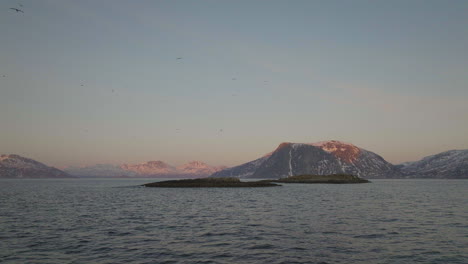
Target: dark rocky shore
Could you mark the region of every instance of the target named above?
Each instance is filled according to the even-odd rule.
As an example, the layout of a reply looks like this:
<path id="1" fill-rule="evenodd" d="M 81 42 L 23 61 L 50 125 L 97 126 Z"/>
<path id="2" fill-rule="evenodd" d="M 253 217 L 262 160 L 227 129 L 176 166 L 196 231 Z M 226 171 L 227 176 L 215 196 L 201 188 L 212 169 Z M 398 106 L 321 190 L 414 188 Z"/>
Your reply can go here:
<path id="1" fill-rule="evenodd" d="M 243 182 L 236 178 L 200 178 L 198 179 L 193 179 L 173 180 L 157 182 L 145 184 L 142 186 L 149 187 L 177 188 L 186 188 L 221 187 L 268 187 L 281 186 L 267 181 L 261 181 Z"/>
<path id="2" fill-rule="evenodd" d="M 315 184 L 320 183 L 341 184 L 364 183 L 371 182 L 367 180 L 354 175 L 346 174 L 335 174 L 331 175 L 304 175 L 292 176 L 276 180 L 271 180 L 268 182 L 283 183 L 302 183 Z"/>

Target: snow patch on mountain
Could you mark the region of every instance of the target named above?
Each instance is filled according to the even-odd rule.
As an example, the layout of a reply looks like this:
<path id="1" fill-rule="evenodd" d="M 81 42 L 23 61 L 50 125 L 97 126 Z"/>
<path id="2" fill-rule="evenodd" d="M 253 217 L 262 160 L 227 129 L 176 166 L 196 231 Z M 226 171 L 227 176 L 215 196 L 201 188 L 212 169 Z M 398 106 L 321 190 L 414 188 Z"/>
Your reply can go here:
<path id="1" fill-rule="evenodd" d="M 346 143 L 341 141 L 333 140 L 329 141 L 324 141 L 315 143 L 311 143 L 311 145 L 319 147 L 323 149 L 323 150 L 333 154 L 334 156 L 347 163 L 353 163 L 359 156 L 361 152 L 361 149 L 350 143 Z"/>

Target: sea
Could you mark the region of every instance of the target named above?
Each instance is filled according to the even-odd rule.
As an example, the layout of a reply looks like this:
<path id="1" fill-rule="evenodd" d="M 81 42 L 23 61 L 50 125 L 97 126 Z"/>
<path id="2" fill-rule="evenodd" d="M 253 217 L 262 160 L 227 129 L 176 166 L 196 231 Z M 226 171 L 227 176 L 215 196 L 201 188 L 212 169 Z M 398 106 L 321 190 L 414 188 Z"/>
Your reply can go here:
<path id="1" fill-rule="evenodd" d="M 280 187 L 256 188 L 146 188 L 140 185 L 159 180 L 151 179 L 4 179 L 0 180 L 0 263 L 225 263 L 430 263 L 468 263 L 468 180 L 374 180 L 366 184 L 285 184 Z"/>

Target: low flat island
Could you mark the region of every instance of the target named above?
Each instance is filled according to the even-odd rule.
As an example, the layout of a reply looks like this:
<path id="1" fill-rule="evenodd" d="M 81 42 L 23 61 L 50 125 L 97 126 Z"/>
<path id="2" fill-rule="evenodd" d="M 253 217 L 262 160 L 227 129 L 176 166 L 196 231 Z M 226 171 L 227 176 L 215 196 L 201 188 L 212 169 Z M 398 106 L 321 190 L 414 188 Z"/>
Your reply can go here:
<path id="1" fill-rule="evenodd" d="M 277 180 L 270 180 L 270 182 L 281 183 L 298 183 L 317 184 L 321 183 L 340 184 L 364 183 L 371 182 L 367 180 L 354 175 L 346 174 L 334 174 L 332 175 L 305 175 L 291 176 L 286 178 L 282 178 Z"/>
<path id="2" fill-rule="evenodd" d="M 200 178 L 196 179 L 191 179 L 173 180 L 157 182 L 145 184 L 142 186 L 149 187 L 176 188 L 200 188 L 207 187 L 211 188 L 216 187 L 267 187 L 282 186 L 266 181 L 255 181 L 243 182 L 236 178 Z"/>
<path id="3" fill-rule="evenodd" d="M 244 182 L 237 178 L 230 177 L 226 178 L 209 178 L 187 179 L 163 181 L 144 184 L 143 186 L 148 187 L 175 188 L 200 188 L 233 187 L 267 187 L 282 186 L 274 183 L 296 183 L 319 184 L 341 184 L 364 183 L 371 182 L 354 175 L 344 174 L 334 174 L 332 175 L 304 175 L 292 176 L 275 180 L 270 180 L 250 181 Z"/>

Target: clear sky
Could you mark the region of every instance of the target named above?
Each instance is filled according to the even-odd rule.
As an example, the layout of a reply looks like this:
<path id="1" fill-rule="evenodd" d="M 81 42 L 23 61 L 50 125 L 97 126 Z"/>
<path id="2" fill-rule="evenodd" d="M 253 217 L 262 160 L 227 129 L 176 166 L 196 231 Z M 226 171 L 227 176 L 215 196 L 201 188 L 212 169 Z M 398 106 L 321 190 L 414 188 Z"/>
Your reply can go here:
<path id="1" fill-rule="evenodd" d="M 235 165 L 252 160 L 272 150 L 281 142 L 313 142 L 334 139 L 349 142 L 377 153 L 393 163 L 413 160 L 450 149 L 468 149 L 468 1 L 328 1 L 219 1 L 187 1 L 5 0 L 0 3 L 0 153 L 23 155 L 54 166 L 87 165 L 98 163 L 131 163 L 160 159 L 176 166 L 191 160 L 201 160 L 213 165 Z M 25 13 L 18 13 L 8 8 L 21 8 Z"/>

